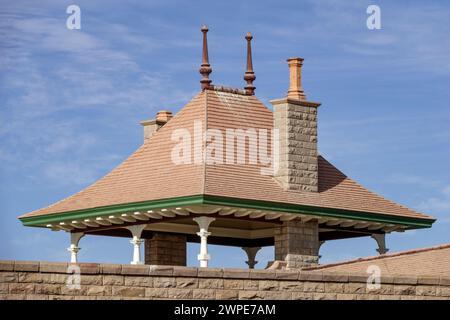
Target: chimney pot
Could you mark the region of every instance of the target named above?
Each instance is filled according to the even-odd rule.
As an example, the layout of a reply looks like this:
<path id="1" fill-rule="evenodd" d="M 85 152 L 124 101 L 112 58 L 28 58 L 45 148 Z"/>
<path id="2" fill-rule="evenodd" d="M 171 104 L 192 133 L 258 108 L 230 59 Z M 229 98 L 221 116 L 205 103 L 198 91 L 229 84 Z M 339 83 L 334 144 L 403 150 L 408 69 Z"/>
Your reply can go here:
<path id="1" fill-rule="evenodd" d="M 304 58 L 295 57 L 287 59 L 290 73 L 290 83 L 288 91 L 287 97 L 291 99 L 302 100 L 306 100 L 306 96 L 303 90 L 301 82 L 301 68 L 303 64 Z"/>
<path id="2" fill-rule="evenodd" d="M 151 120 L 145 120 L 140 122 L 140 123 L 144 128 L 144 141 L 148 139 L 158 130 L 164 125 L 173 117 L 172 112 L 166 110 L 162 110 L 157 113 L 157 114 L 155 119 Z"/>
<path id="3" fill-rule="evenodd" d="M 165 110 L 161 110 L 160 112 L 159 110 L 156 116 L 156 122 L 161 123 L 162 125 L 168 122 L 172 117 L 172 112 Z"/>

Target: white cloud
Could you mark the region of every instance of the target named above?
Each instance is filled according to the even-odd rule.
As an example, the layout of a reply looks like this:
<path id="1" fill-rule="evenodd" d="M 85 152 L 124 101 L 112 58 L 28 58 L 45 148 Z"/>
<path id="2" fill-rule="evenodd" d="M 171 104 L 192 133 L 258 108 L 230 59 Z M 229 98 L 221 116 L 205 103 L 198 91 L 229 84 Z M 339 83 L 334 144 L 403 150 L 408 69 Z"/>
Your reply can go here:
<path id="1" fill-rule="evenodd" d="M 450 185 L 449 185 L 442 189 L 440 194 L 434 197 L 431 197 L 422 202 L 418 205 L 418 209 L 435 215 L 438 219 L 438 223 L 446 223 L 444 224 L 450 223 Z"/>
<path id="2" fill-rule="evenodd" d="M 149 37 L 145 39 L 122 25 L 103 22 L 99 31 L 95 33 L 78 30 L 67 30 L 64 19 L 50 18 L 48 12 L 38 10 L 30 15 L 30 11 L 15 8 L 8 10 L 0 10 L 1 49 L 0 60 L 0 94 L 4 100 L 1 111 L 0 137 L 3 141 L 0 156 L 3 161 L 3 170 L 13 172 L 17 170 L 31 179 L 63 185 L 67 184 L 84 185 L 94 181 L 105 169 L 117 164 L 119 157 L 113 153 L 104 157 L 95 151 L 101 143 L 99 131 L 85 129 L 89 120 L 83 112 L 101 112 L 102 127 L 117 126 L 120 119 L 134 118 L 144 108 L 148 109 L 184 102 L 193 94 L 177 88 L 168 76 L 149 72 L 142 68 L 124 44 L 136 45 L 141 41 L 145 43 L 157 43 Z M 122 41 L 120 46 L 115 42 Z"/>

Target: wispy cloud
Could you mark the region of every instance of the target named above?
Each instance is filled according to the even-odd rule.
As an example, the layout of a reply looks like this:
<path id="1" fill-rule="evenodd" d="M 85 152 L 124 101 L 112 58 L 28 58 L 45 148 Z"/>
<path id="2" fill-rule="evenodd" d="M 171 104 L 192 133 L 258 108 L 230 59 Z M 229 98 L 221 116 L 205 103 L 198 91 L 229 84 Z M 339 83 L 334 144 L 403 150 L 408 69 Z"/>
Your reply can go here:
<path id="1" fill-rule="evenodd" d="M 417 207 L 425 212 L 429 212 L 435 214 L 438 218 L 438 223 L 442 223 L 449 224 L 450 222 L 450 184 L 441 190 L 440 194 L 429 198 L 421 202 Z"/>
<path id="2" fill-rule="evenodd" d="M 187 100 L 192 93 L 178 88 L 168 76 L 146 70 L 126 48 L 131 45 L 155 43 L 124 26 L 116 23 L 109 24 L 104 22 L 96 33 L 66 29 L 64 19 L 50 17 L 41 11 L 39 17 L 31 15 L 26 11 L 0 11 L 0 21 L 2 33 L 0 63 L 1 78 L 0 85 L 2 100 L 0 135 L 4 142 L 0 156 L 4 161 L 4 170 L 27 170 L 30 178 L 47 180 L 53 183 L 83 185 L 92 182 L 120 159 L 118 155 L 98 156 L 94 151 L 101 143 L 99 133 L 93 130 L 85 130 L 95 125 L 82 116 L 79 112 L 102 113 L 102 127 L 118 125 L 121 119 L 135 117 L 145 107 L 150 109 Z M 116 38 L 122 39 L 119 47 Z"/>

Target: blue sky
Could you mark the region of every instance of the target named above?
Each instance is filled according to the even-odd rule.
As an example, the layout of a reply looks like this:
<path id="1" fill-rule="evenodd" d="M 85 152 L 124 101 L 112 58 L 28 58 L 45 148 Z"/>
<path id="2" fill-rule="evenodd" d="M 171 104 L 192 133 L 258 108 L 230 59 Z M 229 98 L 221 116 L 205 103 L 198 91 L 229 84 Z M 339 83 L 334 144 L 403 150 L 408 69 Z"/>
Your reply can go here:
<path id="1" fill-rule="evenodd" d="M 292 56 L 304 57 L 303 83 L 308 99 L 322 102 L 319 112 L 319 148 L 321 153 L 345 173 L 370 189 L 392 200 L 435 216 L 439 219 L 431 229 L 388 235 L 388 247 L 393 251 L 450 243 L 450 111 L 448 106 L 450 99 L 450 4 L 445 1 L 316 1 L 190 1 L 12 1 L 0 0 L 0 259 L 14 259 L 68 261 L 68 234 L 23 227 L 16 218 L 20 214 L 49 205 L 82 189 L 107 173 L 141 145 L 142 139 L 140 120 L 152 118 L 159 109 L 169 109 L 176 112 L 199 91 L 201 38 L 200 26 L 205 23 L 209 26 L 209 49 L 213 83 L 242 88 L 245 57 L 245 32 L 252 31 L 256 94 L 263 102 L 284 96 L 288 85 L 288 73 L 285 59 Z M 129 263 L 132 251 L 128 239 L 90 236 L 81 240 L 80 261 Z M 375 241 L 362 238 L 325 243 L 321 249 L 322 261 L 327 262 L 376 254 Z M 240 249 L 211 246 L 212 266 L 244 266 L 245 255 Z M 381 7 L 381 30 L 368 30 L 366 8 L 370 3 Z M 66 8 L 71 3 L 81 7 L 81 30 L 68 30 Z M 262 268 L 273 255 L 273 248 L 266 248 L 257 255 Z M 196 265 L 197 245 L 189 245 L 188 264 Z"/>

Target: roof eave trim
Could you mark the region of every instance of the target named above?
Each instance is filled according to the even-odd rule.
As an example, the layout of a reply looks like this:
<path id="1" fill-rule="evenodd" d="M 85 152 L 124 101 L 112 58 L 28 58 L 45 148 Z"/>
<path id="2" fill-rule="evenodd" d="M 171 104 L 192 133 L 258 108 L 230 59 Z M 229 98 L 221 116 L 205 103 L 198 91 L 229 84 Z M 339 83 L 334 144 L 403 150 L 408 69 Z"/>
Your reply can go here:
<path id="1" fill-rule="evenodd" d="M 58 222 L 62 220 L 72 220 L 83 219 L 107 215 L 112 215 L 132 211 L 148 210 L 161 208 L 202 204 L 203 202 L 203 195 L 194 195 L 192 196 L 188 196 L 140 202 L 99 207 L 72 211 L 34 216 L 23 216 L 18 219 L 26 226 L 34 226 Z"/>
<path id="2" fill-rule="evenodd" d="M 214 205 L 274 211 L 290 213 L 307 214 L 324 217 L 353 219 L 358 220 L 382 223 L 403 225 L 410 229 L 429 228 L 437 220 L 432 218 L 421 218 L 401 216 L 367 212 L 345 210 L 325 207 L 317 207 L 286 203 L 247 199 L 235 198 L 204 194 L 140 202 L 100 207 L 73 211 L 34 216 L 23 216 L 18 219 L 26 226 L 36 226 L 58 222 L 62 220 L 75 220 L 127 212 L 145 210 L 157 209 L 161 208 L 194 205 Z"/>
<path id="3" fill-rule="evenodd" d="M 318 207 L 294 204 L 290 203 L 283 203 L 259 200 L 253 200 L 210 195 L 204 195 L 204 204 L 213 205 L 231 206 L 264 210 L 269 210 L 292 213 L 305 214 L 309 214 L 319 216 L 337 218 L 344 218 L 374 222 L 405 225 L 410 229 L 429 228 L 437 220 L 433 218 L 422 218 L 399 216 L 369 212 L 355 211 L 322 207 Z"/>

